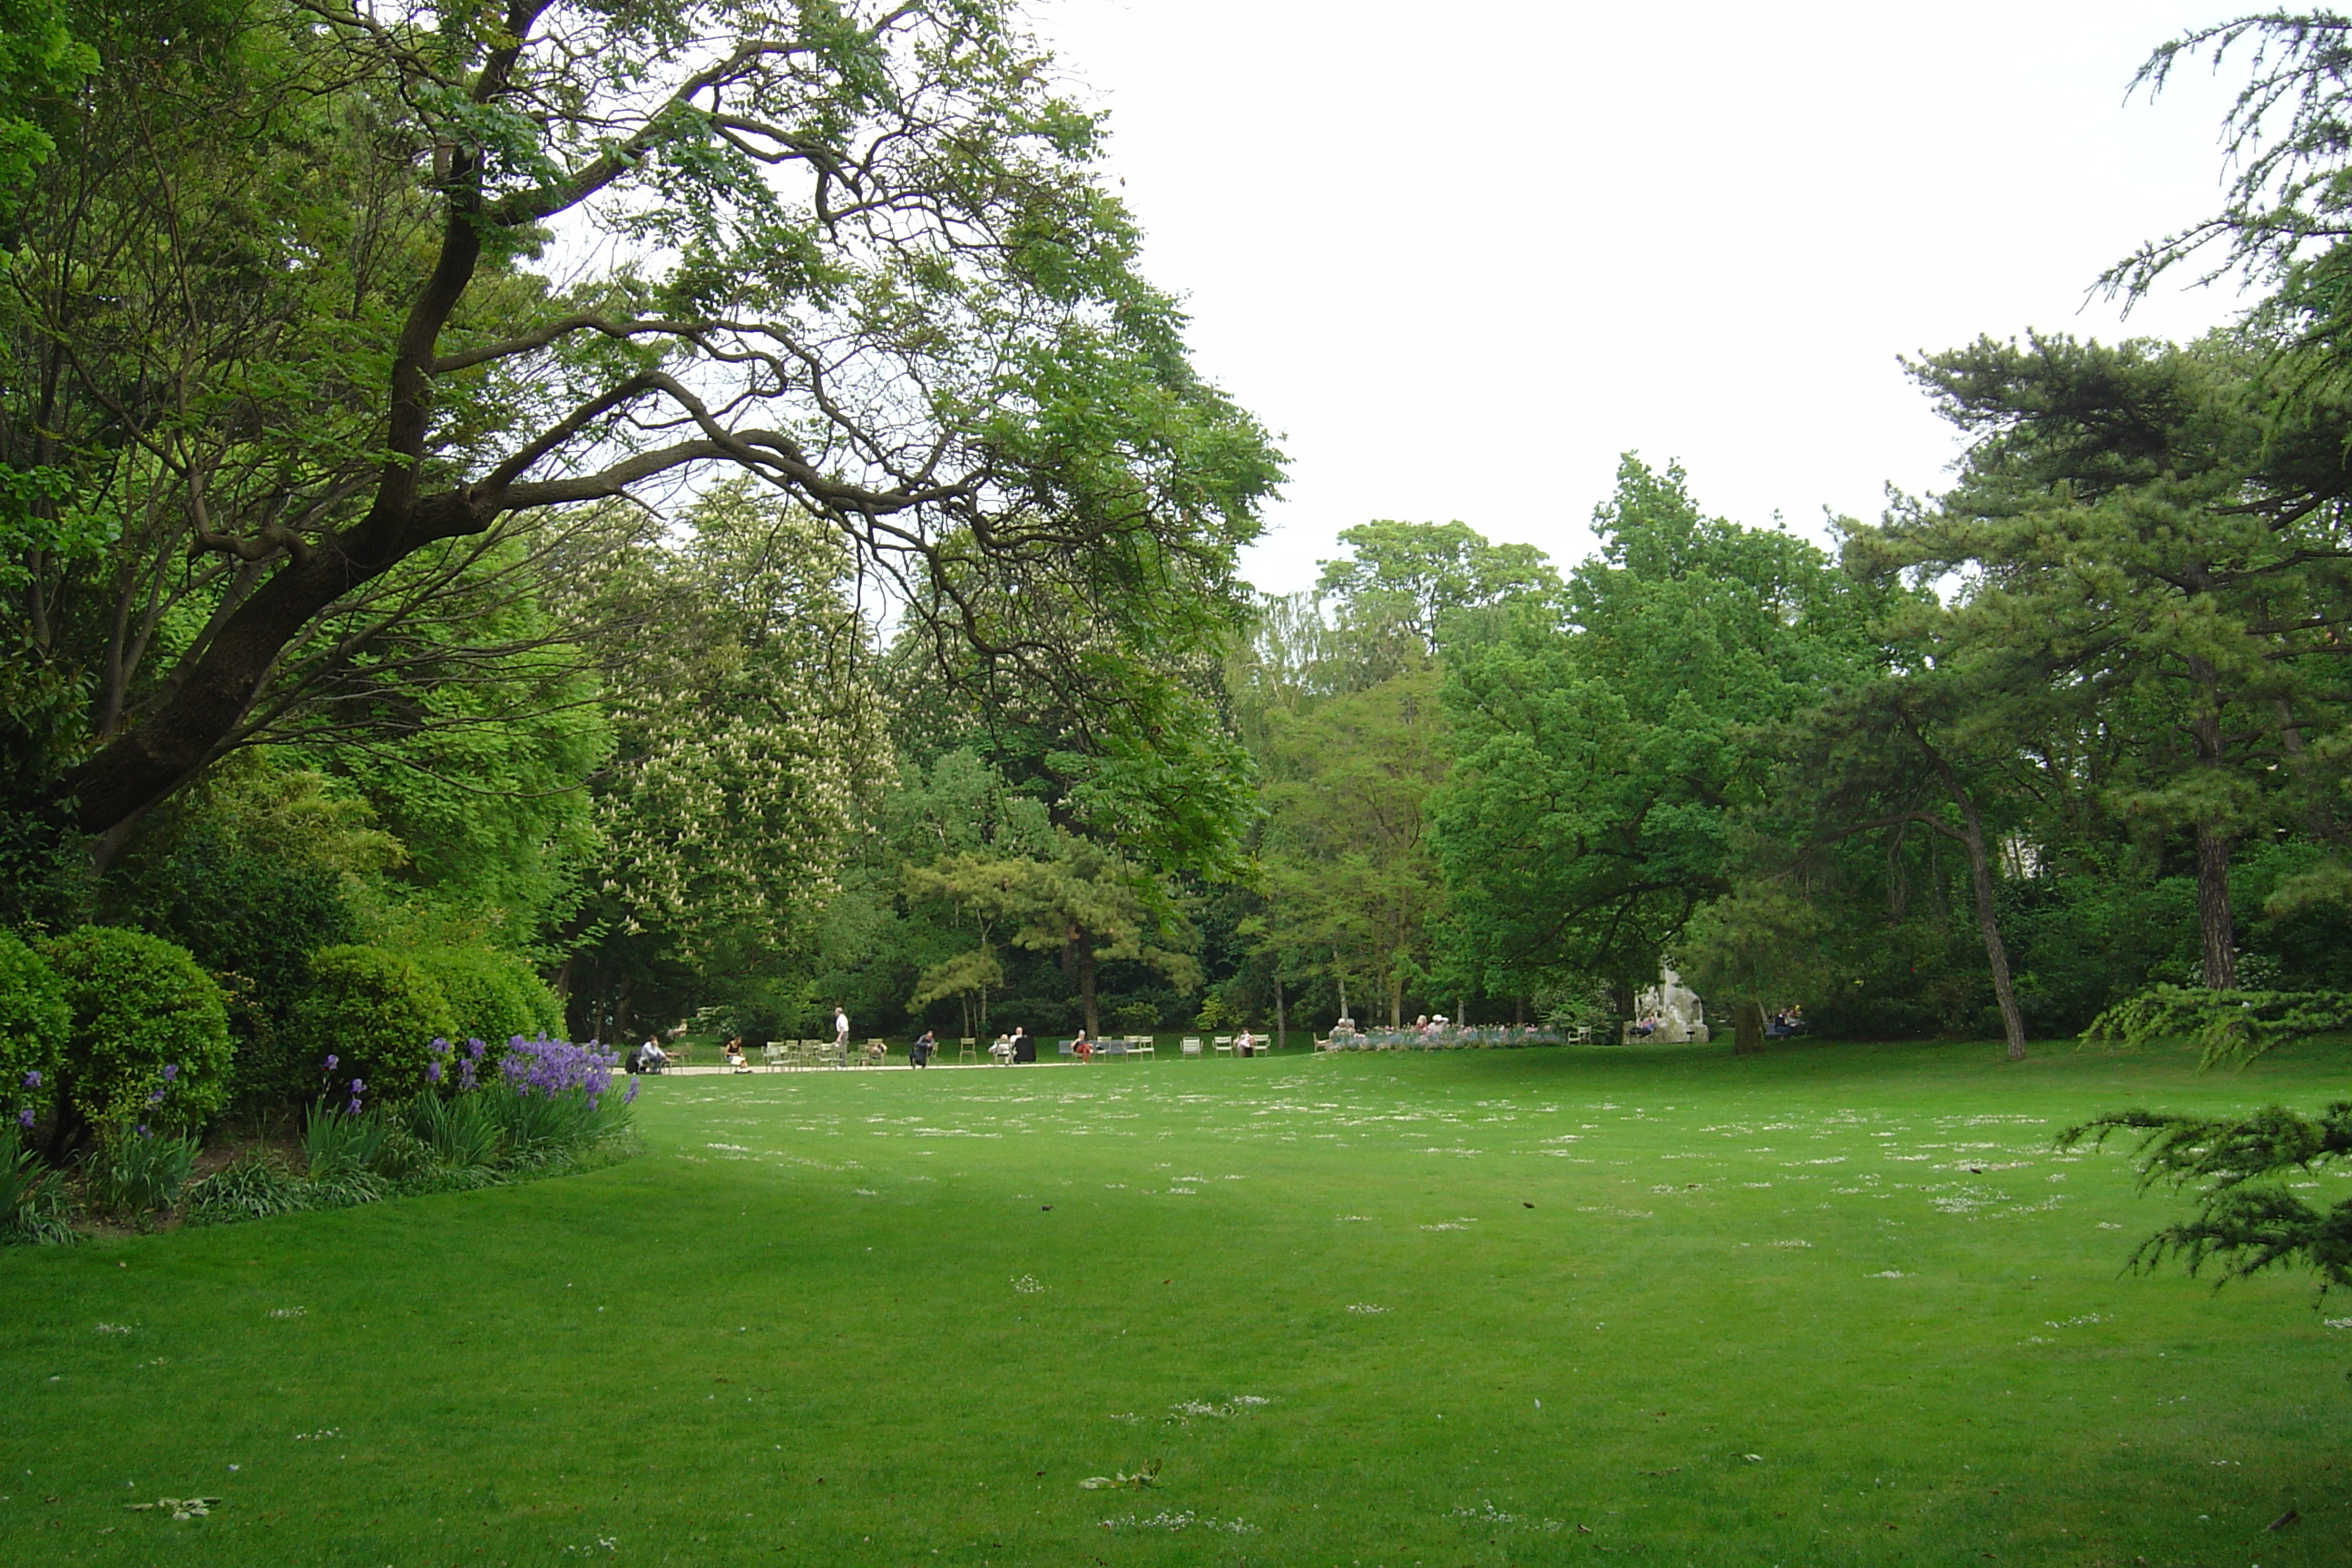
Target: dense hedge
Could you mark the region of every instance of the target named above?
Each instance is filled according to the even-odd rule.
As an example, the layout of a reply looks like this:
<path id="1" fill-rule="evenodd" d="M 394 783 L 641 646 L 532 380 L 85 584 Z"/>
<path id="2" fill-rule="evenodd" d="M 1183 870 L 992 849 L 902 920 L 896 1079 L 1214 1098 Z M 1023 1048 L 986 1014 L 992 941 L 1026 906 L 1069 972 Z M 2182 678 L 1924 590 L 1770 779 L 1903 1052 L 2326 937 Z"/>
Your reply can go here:
<path id="1" fill-rule="evenodd" d="M 456 1035 L 457 1026 L 447 997 L 426 966 L 414 958 L 373 946 L 348 944 L 320 949 L 310 956 L 309 986 L 295 1006 L 286 1032 L 289 1053 L 310 1077 L 308 1093 L 346 1100 L 355 1093 L 362 1100 L 410 1099 L 426 1085 L 434 1039 Z"/>
<path id="2" fill-rule="evenodd" d="M 356 941 L 360 933 L 336 874 L 226 843 L 215 835 L 192 835 L 168 856 L 143 867 L 132 885 L 117 891 L 123 907 L 120 921 L 179 942 L 210 973 L 239 974 L 251 983 L 262 1005 L 281 1016 L 302 990 L 310 954 L 322 947 Z"/>
<path id="3" fill-rule="evenodd" d="M 452 1014 L 451 1039 L 478 1038 L 498 1047 L 512 1037 L 562 1033 L 563 1024 L 562 1009 L 555 996 L 524 960 L 482 948 L 440 948 L 417 952 L 412 956 L 438 984 Z"/>
<path id="4" fill-rule="evenodd" d="M 15 934 L 0 930 L 0 1112 L 15 1119 L 53 1099 L 56 1081 L 72 1021 L 63 984 L 47 961 Z"/>
<path id="5" fill-rule="evenodd" d="M 100 1127 L 121 1120 L 160 1127 L 194 1127 L 219 1108 L 226 1097 L 233 1058 L 222 992 L 183 948 L 144 932 L 89 925 L 43 943 L 40 951 L 61 982 L 71 1021 L 60 1070 L 61 1095 L 72 1112 Z"/>

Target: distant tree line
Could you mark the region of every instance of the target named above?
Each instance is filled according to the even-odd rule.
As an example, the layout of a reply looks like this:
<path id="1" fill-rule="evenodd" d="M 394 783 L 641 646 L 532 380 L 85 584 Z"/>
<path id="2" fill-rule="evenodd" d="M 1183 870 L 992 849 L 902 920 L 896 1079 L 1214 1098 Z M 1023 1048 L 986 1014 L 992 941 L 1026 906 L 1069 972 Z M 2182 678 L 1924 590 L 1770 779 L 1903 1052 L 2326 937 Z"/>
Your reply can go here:
<path id="1" fill-rule="evenodd" d="M 1981 341 L 1914 362 L 1913 380 L 1969 442 L 1952 487 L 1809 539 L 1707 515 L 1678 468 L 1627 457 L 1594 518 L 1599 551 L 1567 568 L 1457 522 L 1364 522 L 1307 594 L 1255 597 L 1234 575 L 1281 467 L 1265 432 L 1190 367 L 1179 309 L 1136 271 L 1137 232 L 1096 171 L 1099 121 L 1057 96 L 1048 61 L 996 5 L 688 8 L 352 6 L 340 0 L 27 0 L 0 57 L 0 918 L 31 932 L 95 921 L 169 935 L 252 1000 L 232 1023 L 259 1037 L 288 1018 L 322 947 L 483 948 L 534 965 L 583 1037 L 630 1037 L 688 1018 L 755 1037 L 809 1033 L 840 1004 L 861 1033 L 1328 1027 L 1334 1018 L 1606 1021 L 1673 963 L 1727 1020 L 1800 1002 L 1819 1029 L 1885 1036 L 2072 1034 L 2153 987 L 2289 998 L 2351 990 L 2346 381 L 2339 22 L 2274 17 L 2194 37 L 2169 51 L 2264 46 L 2233 132 L 2260 149 L 2214 222 L 2130 257 L 2110 281 L 2137 289 L 2210 240 L 2265 289 L 2243 321 L 2195 343 Z"/>

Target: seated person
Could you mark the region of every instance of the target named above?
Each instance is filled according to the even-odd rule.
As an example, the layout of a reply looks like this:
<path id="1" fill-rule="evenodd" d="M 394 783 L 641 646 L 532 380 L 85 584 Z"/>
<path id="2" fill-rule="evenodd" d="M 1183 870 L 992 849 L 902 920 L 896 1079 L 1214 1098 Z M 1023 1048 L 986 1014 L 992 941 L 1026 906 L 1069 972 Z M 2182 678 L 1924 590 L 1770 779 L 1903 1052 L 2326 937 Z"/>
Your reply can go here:
<path id="1" fill-rule="evenodd" d="M 1633 1026 L 1633 1033 L 1638 1037 L 1646 1037 L 1655 1032 L 1659 1021 L 1654 1014 L 1645 1015 Z"/>
<path id="2" fill-rule="evenodd" d="M 879 1063 L 887 1058 L 887 1044 L 879 1040 L 868 1040 L 863 1047 L 864 1056 L 869 1063 Z"/>
<path id="3" fill-rule="evenodd" d="M 740 1036 L 728 1039 L 723 1048 L 724 1062 L 736 1072 L 748 1072 L 751 1070 L 745 1057 Z"/>
<path id="4" fill-rule="evenodd" d="M 1096 1052 L 1096 1048 L 1082 1029 L 1072 1043 L 1071 1052 L 1081 1062 L 1088 1061 Z"/>
<path id="5" fill-rule="evenodd" d="M 667 1054 L 653 1038 L 648 1037 L 639 1048 L 640 1071 L 656 1073 L 663 1071 L 668 1058 Z"/>
<path id="6" fill-rule="evenodd" d="M 1253 1034 L 1245 1026 L 1234 1037 L 1234 1043 L 1236 1056 L 1246 1057 L 1253 1056 L 1256 1048 L 1256 1040 Z"/>
<path id="7" fill-rule="evenodd" d="M 1013 1058 L 1014 1045 L 1009 1037 L 1000 1037 L 989 1048 L 989 1054 L 998 1065 L 1010 1065 Z"/>

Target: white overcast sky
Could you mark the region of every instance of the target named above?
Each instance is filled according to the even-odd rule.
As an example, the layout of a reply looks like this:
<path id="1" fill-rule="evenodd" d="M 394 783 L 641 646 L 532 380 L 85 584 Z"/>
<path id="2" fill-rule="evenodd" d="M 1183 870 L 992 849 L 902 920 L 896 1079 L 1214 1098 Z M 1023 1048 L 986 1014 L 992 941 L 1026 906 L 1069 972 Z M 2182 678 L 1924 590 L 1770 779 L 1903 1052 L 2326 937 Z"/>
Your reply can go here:
<path id="1" fill-rule="evenodd" d="M 1150 275 L 1188 300 L 1197 363 L 1281 436 L 1292 478 L 1244 571 L 1271 592 L 1309 586 L 1339 529 L 1373 517 L 1465 521 L 1492 538 L 1536 543 L 1566 567 L 1591 548 L 1588 521 L 1623 450 L 1684 462 L 1703 507 L 1738 521 L 1818 531 L 1823 510 L 1874 519 L 1888 482 L 1916 492 L 1940 489 L 1956 445 L 1902 374 L 1896 356 L 2035 330 L 2189 336 L 2234 313 L 2231 292 L 2172 292 L 2136 308 L 2126 328 L 2089 285 L 2134 244 L 2207 215 L 2220 198 L 2219 119 L 2236 79 L 2197 68 L 2152 103 L 2125 91 L 2149 48 L 2178 31 L 2252 8 L 2148 0 L 1973 0 L 1968 4 L 1718 3 L 1655 6 L 1496 0 L 1475 8 L 1349 0 L 1039 0 L 1033 16 L 1082 94 L 1112 116 L 1108 167 L 1148 230 Z"/>

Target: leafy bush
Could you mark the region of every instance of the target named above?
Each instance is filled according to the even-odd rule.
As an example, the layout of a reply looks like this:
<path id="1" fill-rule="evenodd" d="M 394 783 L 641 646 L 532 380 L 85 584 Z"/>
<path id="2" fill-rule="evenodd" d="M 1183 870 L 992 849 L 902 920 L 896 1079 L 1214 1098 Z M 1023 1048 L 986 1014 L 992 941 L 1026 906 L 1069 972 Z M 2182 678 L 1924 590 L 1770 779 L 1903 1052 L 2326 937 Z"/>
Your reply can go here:
<path id="1" fill-rule="evenodd" d="M 452 1035 L 497 1040 L 551 1032 L 562 1026 L 561 1004 L 525 960 L 488 949 L 447 947 L 420 951 L 412 955 L 440 986 L 453 1017 Z"/>
<path id="2" fill-rule="evenodd" d="M 40 951 L 62 983 L 71 1021 L 60 1070 L 63 1095 L 73 1110 L 95 1125 L 142 1122 L 152 1128 L 191 1128 L 222 1106 L 226 1093 L 233 1056 L 221 989 L 182 948 L 143 932 L 89 925 L 43 943 Z"/>
<path id="3" fill-rule="evenodd" d="M 185 1185 L 198 1151 L 198 1141 L 192 1135 L 159 1134 L 147 1125 L 124 1122 L 110 1127 L 101 1138 L 87 1171 L 86 1184 L 92 1201 L 102 1210 L 126 1217 L 140 1217 L 172 1206 Z"/>
<path id="4" fill-rule="evenodd" d="M 212 1175 L 192 1184 L 186 1191 L 188 1221 L 192 1224 L 226 1223 L 302 1210 L 313 1206 L 310 1185 L 293 1174 L 276 1155 L 258 1149 L 241 1156 Z"/>
<path id="5" fill-rule="evenodd" d="M 236 973 L 250 979 L 267 1005 L 282 1013 L 301 992 L 310 955 L 320 947 L 353 941 L 359 931 L 344 896 L 342 879 L 333 871 L 236 843 L 217 831 L 191 832 L 167 857 L 135 867 L 118 892 L 122 921 L 181 944 L 209 972 Z"/>
<path id="6" fill-rule="evenodd" d="M 14 934 L 0 930 L 0 1111 L 8 1114 L 21 1129 L 31 1127 L 35 1109 L 42 1098 L 53 1096 L 59 1063 L 72 1023 L 62 983 L 41 956 Z"/>
<path id="7" fill-rule="evenodd" d="M 321 948 L 311 956 L 310 990 L 295 1006 L 287 1032 L 291 1050 L 318 1068 L 317 1084 L 339 1103 L 381 1098 L 403 1101 L 426 1088 L 429 1068 L 438 1061 L 432 1044 L 456 1032 L 446 997 L 431 974 L 417 961 L 381 949 L 359 944 Z"/>
<path id="8" fill-rule="evenodd" d="M 24 1144 L 18 1125 L 13 1121 L 0 1125 L 0 1245 L 70 1242 L 75 1236 L 68 1217 L 63 1179 L 58 1173 L 43 1167 L 34 1151 Z"/>

